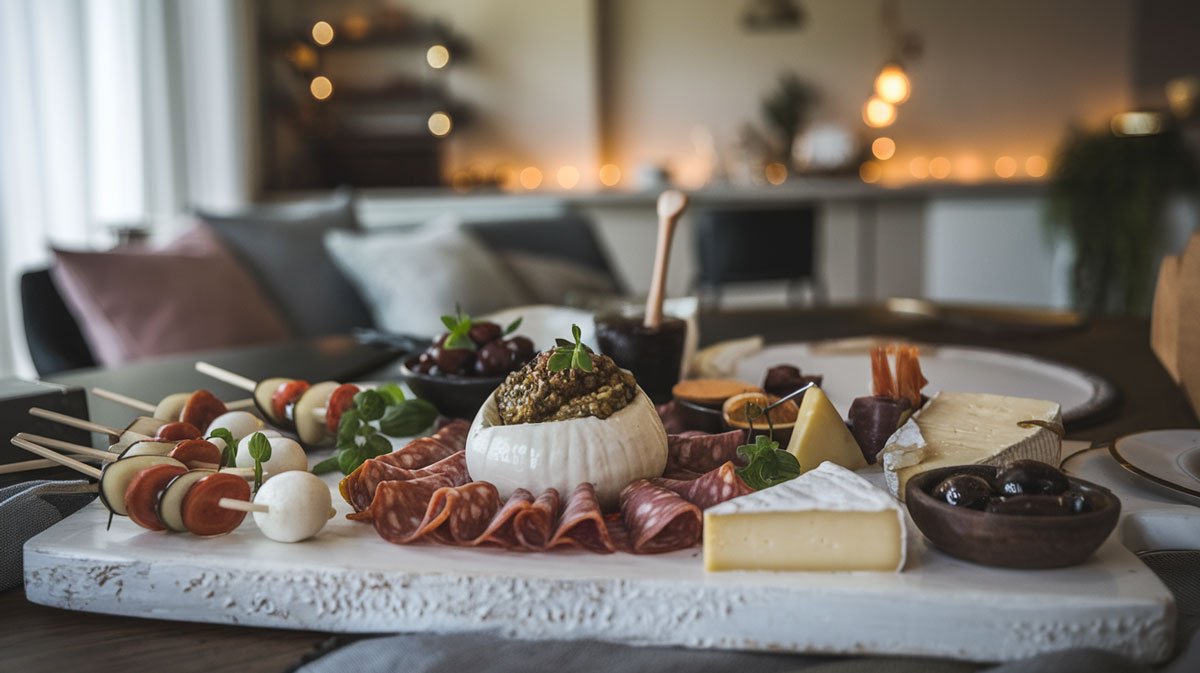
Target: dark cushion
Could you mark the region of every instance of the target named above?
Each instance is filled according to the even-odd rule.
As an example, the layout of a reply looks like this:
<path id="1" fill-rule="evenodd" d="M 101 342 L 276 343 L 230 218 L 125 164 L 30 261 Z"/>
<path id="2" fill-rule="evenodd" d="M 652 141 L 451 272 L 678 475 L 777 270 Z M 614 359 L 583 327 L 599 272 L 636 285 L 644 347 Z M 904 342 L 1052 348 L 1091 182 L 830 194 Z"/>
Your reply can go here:
<path id="1" fill-rule="evenodd" d="M 325 233 L 332 230 L 355 230 L 359 228 L 354 214 L 352 195 L 347 191 L 337 191 L 331 198 L 316 202 L 260 206 L 250 210 L 229 215 L 200 212 L 196 215 L 212 227 L 226 245 L 255 277 L 267 295 L 281 311 L 297 336 L 306 337 L 349 333 L 353 328 L 374 326 L 369 309 L 349 281 L 335 265 L 324 245 Z"/>
<path id="2" fill-rule="evenodd" d="M 26 340 L 34 366 L 41 377 L 65 371 L 96 366 L 96 361 L 85 340 L 77 323 L 62 299 L 48 269 L 25 272 L 20 279 L 21 304 Z"/>
<path id="3" fill-rule="evenodd" d="M 698 281 L 701 286 L 718 286 L 726 283 L 813 279 L 815 268 L 815 208 L 805 206 L 785 209 L 766 208 L 750 209 L 701 209 L 695 215 L 695 235 L 698 257 Z"/>

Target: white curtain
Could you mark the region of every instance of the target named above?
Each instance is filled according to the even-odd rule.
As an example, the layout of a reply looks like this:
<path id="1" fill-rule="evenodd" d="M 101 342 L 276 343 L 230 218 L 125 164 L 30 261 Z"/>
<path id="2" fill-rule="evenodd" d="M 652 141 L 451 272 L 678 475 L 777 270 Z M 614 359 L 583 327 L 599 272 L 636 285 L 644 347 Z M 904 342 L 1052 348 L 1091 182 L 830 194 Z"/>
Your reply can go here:
<path id="1" fill-rule="evenodd" d="M 253 118 L 252 3 L 235 0 L 1 0 L 0 5 L 0 313 L 6 323 L 0 333 L 0 375 L 33 375 L 24 340 L 17 284 L 21 271 L 49 264 L 49 246 L 102 249 L 113 243 L 112 227 L 132 224 L 149 227 L 157 239 L 169 237 L 187 224 L 181 214 L 195 206 L 224 210 L 246 204 L 255 189 L 251 179 L 255 159 L 249 132 Z"/>

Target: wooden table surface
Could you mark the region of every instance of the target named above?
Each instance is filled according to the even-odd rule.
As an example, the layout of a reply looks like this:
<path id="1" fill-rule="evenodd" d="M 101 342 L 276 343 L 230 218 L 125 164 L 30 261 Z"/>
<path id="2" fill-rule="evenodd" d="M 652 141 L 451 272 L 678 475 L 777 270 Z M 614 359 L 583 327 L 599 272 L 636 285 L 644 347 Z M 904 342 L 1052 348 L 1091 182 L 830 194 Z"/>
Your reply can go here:
<path id="1" fill-rule="evenodd" d="M 1082 328 L 1056 332 L 1020 333 L 956 326 L 893 314 L 878 306 L 790 311 L 751 311 L 701 314 L 700 326 L 703 343 L 758 333 L 773 342 L 874 335 L 897 336 L 926 342 L 986 346 L 1032 354 L 1092 371 L 1117 384 L 1123 400 L 1112 416 L 1071 433 L 1071 438 L 1101 441 L 1139 430 L 1197 426 L 1197 420 L 1183 396 L 1148 349 L 1148 321 L 1135 318 L 1098 318 Z M 26 602 L 21 588 L 0 593 L 0 613 L 6 628 L 0 629 L 0 661 L 6 671 L 90 671 L 94 673 L 139 670 L 270 672 L 288 671 L 346 639 L 323 633 L 170 622 L 90 614 L 43 607 Z M 334 339 L 204 354 L 204 359 L 252 378 L 283 375 L 317 379 L 363 379 L 394 374 L 394 354 L 354 344 L 350 339 Z M 242 395 L 237 390 L 214 383 L 191 369 L 195 358 L 169 358 L 118 369 L 70 373 L 54 378 L 59 382 L 104 387 L 152 400 L 172 392 L 205 386 L 228 400 Z M 103 423 L 122 424 L 131 416 L 128 410 L 91 397 L 93 418 Z"/>

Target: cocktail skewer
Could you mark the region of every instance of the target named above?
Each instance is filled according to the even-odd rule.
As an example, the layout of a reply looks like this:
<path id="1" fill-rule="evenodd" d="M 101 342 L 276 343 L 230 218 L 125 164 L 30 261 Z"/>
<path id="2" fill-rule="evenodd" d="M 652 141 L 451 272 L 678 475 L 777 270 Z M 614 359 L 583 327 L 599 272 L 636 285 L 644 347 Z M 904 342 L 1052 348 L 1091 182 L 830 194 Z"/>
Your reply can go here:
<path id="1" fill-rule="evenodd" d="M 90 391 L 96 396 L 151 415 L 155 417 L 158 410 L 162 408 L 166 398 L 157 405 L 116 392 L 94 386 Z M 238 410 L 254 407 L 254 400 L 249 397 L 225 403 L 228 410 Z M 177 418 L 160 418 L 160 420 L 169 421 L 179 420 Z"/>
<path id="2" fill-rule="evenodd" d="M 49 410 L 33 407 L 28 411 L 31 415 L 72 427 L 95 433 L 109 436 L 113 441 L 110 451 L 120 453 L 132 443 L 152 438 L 153 434 L 166 423 L 159 420 L 146 417 L 139 417 L 123 430 Z"/>
<path id="3" fill-rule="evenodd" d="M 72 469 L 94 479 L 100 479 L 102 473 L 100 469 L 86 464 L 80 461 L 29 441 L 18 435 L 11 439 L 11 444 L 56 463 Z"/>

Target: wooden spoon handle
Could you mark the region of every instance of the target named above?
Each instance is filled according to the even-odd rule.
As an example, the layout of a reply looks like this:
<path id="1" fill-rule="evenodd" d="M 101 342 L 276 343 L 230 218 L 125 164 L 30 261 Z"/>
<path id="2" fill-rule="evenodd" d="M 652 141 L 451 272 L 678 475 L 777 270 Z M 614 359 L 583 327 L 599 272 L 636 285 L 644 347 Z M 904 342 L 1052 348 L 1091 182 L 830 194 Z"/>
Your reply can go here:
<path id="1" fill-rule="evenodd" d="M 659 225 L 656 252 L 649 293 L 647 299 L 644 326 L 650 329 L 658 329 L 662 323 L 665 286 L 672 240 L 677 223 L 687 203 L 687 199 L 683 194 L 670 190 L 659 196 L 658 207 Z"/>

